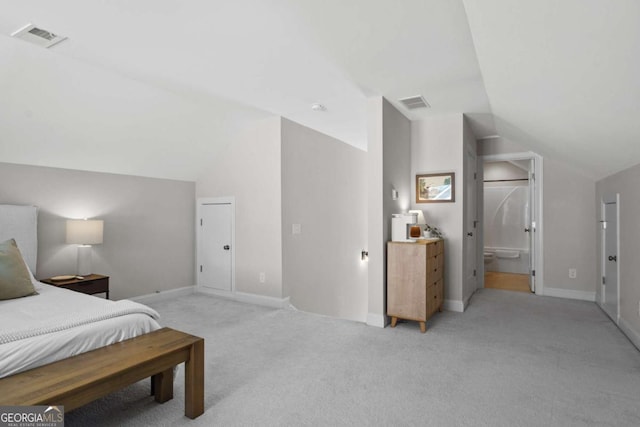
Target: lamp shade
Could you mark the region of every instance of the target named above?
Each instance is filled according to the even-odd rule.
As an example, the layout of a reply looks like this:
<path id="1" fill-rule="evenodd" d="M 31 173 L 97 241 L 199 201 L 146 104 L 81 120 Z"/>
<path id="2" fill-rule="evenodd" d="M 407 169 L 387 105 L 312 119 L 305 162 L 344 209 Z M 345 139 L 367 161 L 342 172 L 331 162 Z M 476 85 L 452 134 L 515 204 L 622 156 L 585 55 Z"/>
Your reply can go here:
<path id="1" fill-rule="evenodd" d="M 103 220 L 67 220 L 66 229 L 66 243 L 71 244 L 82 244 L 86 245 L 99 244 L 103 243 Z"/>

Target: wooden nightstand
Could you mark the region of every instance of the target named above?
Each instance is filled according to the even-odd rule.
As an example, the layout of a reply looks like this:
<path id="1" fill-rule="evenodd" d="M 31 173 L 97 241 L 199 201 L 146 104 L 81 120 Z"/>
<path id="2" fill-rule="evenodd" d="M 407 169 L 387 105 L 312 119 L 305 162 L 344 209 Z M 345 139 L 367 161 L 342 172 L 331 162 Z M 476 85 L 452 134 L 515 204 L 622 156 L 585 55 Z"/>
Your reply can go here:
<path id="1" fill-rule="evenodd" d="M 41 280 L 40 281 L 44 283 L 79 292 L 91 295 L 101 293 L 105 293 L 108 300 L 109 298 L 109 276 L 94 274 L 86 276 L 82 279 L 74 278 L 69 280 L 59 281 L 54 281 L 49 278 Z"/>

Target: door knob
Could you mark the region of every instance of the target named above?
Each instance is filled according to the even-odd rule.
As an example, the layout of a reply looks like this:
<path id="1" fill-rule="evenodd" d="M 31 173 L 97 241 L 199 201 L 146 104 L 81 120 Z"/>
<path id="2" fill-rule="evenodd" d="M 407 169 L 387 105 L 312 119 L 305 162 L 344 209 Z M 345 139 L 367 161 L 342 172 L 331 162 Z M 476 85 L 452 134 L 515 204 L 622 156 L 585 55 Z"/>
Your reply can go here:
<path id="1" fill-rule="evenodd" d="M 467 235 L 467 236 L 472 237 L 473 235 L 473 233 L 472 232 L 468 232 Z"/>
<path id="2" fill-rule="evenodd" d="M 225 250 L 229 250 L 230 248 L 230 246 L 228 245 L 226 245 L 222 248 Z"/>
<path id="3" fill-rule="evenodd" d="M 608 256 L 608 260 L 611 261 L 617 262 L 617 256 Z"/>
<path id="4" fill-rule="evenodd" d="M 525 228 L 524 231 L 526 232 L 530 232 L 530 228 Z"/>

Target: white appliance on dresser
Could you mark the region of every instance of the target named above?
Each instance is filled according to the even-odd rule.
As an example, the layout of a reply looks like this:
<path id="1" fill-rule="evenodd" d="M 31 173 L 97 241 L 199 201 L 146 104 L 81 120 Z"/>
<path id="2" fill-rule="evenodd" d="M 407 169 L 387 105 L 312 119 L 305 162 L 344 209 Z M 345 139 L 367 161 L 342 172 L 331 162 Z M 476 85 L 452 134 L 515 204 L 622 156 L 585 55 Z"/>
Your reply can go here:
<path id="1" fill-rule="evenodd" d="M 416 240 L 414 238 L 410 238 L 410 226 L 417 224 L 417 213 L 402 213 L 400 214 L 392 214 L 392 241 L 397 242 L 413 242 Z"/>

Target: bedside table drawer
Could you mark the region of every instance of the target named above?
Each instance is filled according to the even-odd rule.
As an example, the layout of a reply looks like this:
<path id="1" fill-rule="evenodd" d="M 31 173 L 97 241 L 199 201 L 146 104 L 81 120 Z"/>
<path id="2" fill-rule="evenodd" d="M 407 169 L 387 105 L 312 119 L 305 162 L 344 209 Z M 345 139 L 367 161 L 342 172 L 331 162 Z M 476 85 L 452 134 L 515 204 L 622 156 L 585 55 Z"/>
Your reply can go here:
<path id="1" fill-rule="evenodd" d="M 53 280 L 58 278 L 57 277 L 39 280 L 44 283 L 66 289 L 91 295 L 101 293 L 105 293 L 108 300 L 109 298 L 109 276 L 107 276 L 96 274 L 92 274 L 81 278 L 75 277 L 68 280 Z"/>
<path id="2" fill-rule="evenodd" d="M 109 291 L 109 282 L 107 278 L 99 279 L 86 282 L 73 283 L 69 284 L 63 284 L 59 285 L 59 287 L 76 291 L 88 294 L 105 293 Z"/>

